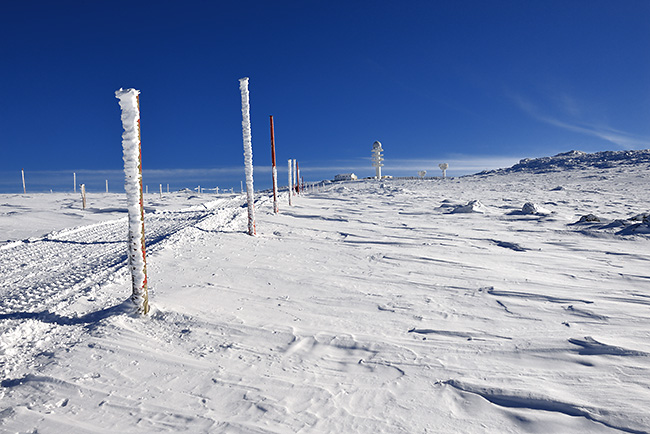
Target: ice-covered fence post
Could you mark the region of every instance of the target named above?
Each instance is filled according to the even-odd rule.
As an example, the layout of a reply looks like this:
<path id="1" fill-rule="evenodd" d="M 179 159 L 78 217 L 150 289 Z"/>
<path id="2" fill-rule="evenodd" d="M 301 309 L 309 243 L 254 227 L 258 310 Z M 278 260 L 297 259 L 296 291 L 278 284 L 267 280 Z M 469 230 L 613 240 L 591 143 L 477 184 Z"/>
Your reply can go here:
<path id="1" fill-rule="evenodd" d="M 21 168 L 22 182 L 24 194 L 26 194 L 26 187 L 25 180 L 24 169 Z"/>
<path id="2" fill-rule="evenodd" d="M 292 177 L 293 179 L 292 172 L 292 161 L 290 158 L 288 161 L 288 192 L 288 196 L 289 206 L 292 206 Z"/>
<path id="3" fill-rule="evenodd" d="M 446 176 L 446 171 L 448 167 L 448 164 L 446 163 L 442 163 L 438 165 L 440 166 L 439 167 L 442 171 L 442 177 L 445 178 Z"/>
<path id="4" fill-rule="evenodd" d="M 76 193 L 76 172 L 73 172 L 73 192 Z"/>
<path id="5" fill-rule="evenodd" d="M 270 128 L 271 140 L 272 162 L 272 171 L 273 193 L 273 201 L 274 199 L 273 205 L 274 213 L 278 213 L 279 209 L 277 199 L 277 178 L 276 157 L 275 152 L 274 129 L 273 117 L 274 116 L 270 115 Z"/>
<path id="6" fill-rule="evenodd" d="M 106 186 L 105 184 L 106 188 L 106 193 L 110 192 L 109 191 L 108 182 L 107 178 L 105 182 Z"/>
<path id="7" fill-rule="evenodd" d="M 81 184 L 80 187 L 82 199 L 82 209 L 84 209 L 85 211 L 86 205 L 86 195 L 85 184 Z"/>
<path id="8" fill-rule="evenodd" d="M 167 182 L 167 189 L 166 190 L 168 194 L 169 192 L 169 185 Z"/>
<path id="9" fill-rule="evenodd" d="M 252 236 L 255 235 L 255 219 L 254 200 L 253 177 L 252 150 L 252 143 L 250 117 L 249 94 L 248 85 L 249 77 L 239 79 L 240 85 L 241 99 L 242 105 L 241 109 L 242 113 L 242 125 L 243 139 L 244 155 L 248 212 L 248 234 Z"/>
<path id="10" fill-rule="evenodd" d="M 159 188 L 160 198 L 162 198 L 163 193 L 162 184 L 159 184 Z"/>
<path id="11" fill-rule="evenodd" d="M 135 304 L 139 313 L 146 315 L 149 311 L 146 262 L 145 244 L 141 152 L 140 115 L 139 110 L 139 91 L 135 89 L 119 89 L 116 93 L 122 112 L 121 118 L 124 130 L 122 139 L 125 179 L 125 188 L 127 200 L 129 227 L 129 234 L 128 247 L 129 261 L 132 277 L 132 294 L 131 299 Z"/>

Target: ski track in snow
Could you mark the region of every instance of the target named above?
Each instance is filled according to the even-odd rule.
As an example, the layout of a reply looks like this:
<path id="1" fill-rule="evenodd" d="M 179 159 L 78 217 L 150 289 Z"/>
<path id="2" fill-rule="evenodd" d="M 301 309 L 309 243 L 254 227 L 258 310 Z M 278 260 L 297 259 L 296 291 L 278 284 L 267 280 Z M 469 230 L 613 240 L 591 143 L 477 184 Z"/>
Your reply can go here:
<path id="1" fill-rule="evenodd" d="M 62 307 L 74 304 L 75 300 L 85 296 L 94 301 L 94 290 L 104 281 L 113 279 L 116 274 L 126 278 L 123 272 L 128 263 L 126 243 L 127 235 L 127 218 L 123 218 L 57 231 L 44 236 L 0 247 L 0 298 L 0 320 L 9 320 L 0 325 L 0 334 L 10 338 L 0 340 L 0 348 L 14 358 L 0 358 L 0 367 L 6 375 L 27 359 L 34 348 L 41 352 L 39 343 L 51 340 L 48 335 L 54 325 L 69 325 L 89 323 L 101 319 L 102 315 L 73 316 L 69 317 L 56 314 Z M 196 227 L 208 218 L 218 222 L 216 226 L 226 230 L 230 229 L 241 213 L 241 199 L 222 199 L 201 207 L 184 210 L 152 213 L 145 216 L 147 256 L 156 252 L 164 241 L 185 228 Z M 124 310 L 115 306 L 103 314 L 118 313 Z M 40 320 L 21 324 L 22 319 Z M 18 352 L 23 353 L 21 357 L 15 357 Z M 30 331 L 22 333 L 26 327 Z"/>
<path id="2" fill-rule="evenodd" d="M 123 219 L 63 230 L 0 247 L 0 360 L 2 367 L 0 427 L 8 431 L 81 432 L 387 432 L 468 432 L 650 433 L 650 335 L 649 236 L 642 232 L 624 233 L 599 225 L 574 224 L 582 215 L 593 214 L 612 221 L 649 211 L 648 170 L 616 167 L 533 176 L 525 173 L 485 174 L 464 179 L 338 183 L 296 199 L 288 208 L 286 193 L 280 196 L 280 215 L 271 214 L 272 198 L 258 194 L 258 237 L 245 236 L 246 211 L 242 197 L 208 203 L 202 208 L 145 215 L 152 314 L 144 319 L 130 313 L 130 283 L 126 271 L 126 223 Z M 522 206 L 531 202 L 545 213 L 523 214 Z"/>

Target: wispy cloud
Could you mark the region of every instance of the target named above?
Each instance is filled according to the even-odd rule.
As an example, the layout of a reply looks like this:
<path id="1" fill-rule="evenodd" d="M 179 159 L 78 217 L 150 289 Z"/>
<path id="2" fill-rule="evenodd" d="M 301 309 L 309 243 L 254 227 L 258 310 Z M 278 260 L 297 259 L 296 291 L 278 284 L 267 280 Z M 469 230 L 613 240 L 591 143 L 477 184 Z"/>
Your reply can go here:
<path id="1" fill-rule="evenodd" d="M 383 174 L 395 176 L 417 176 L 419 171 L 426 170 L 430 176 L 440 175 L 439 163 L 446 163 L 450 166 L 447 171 L 448 176 L 458 176 L 476 173 L 485 170 L 509 167 L 517 162 L 521 158 L 511 157 L 480 157 L 455 155 L 448 158 L 408 159 L 386 159 Z M 173 190 L 186 187 L 193 188 L 199 185 L 206 187 L 234 188 L 238 190 L 244 177 L 243 166 L 217 168 L 151 169 L 143 171 L 143 182 L 150 187 L 151 191 L 157 191 L 159 183 L 165 188 L 168 183 Z M 78 169 L 76 170 L 38 171 L 26 170 L 27 191 L 48 191 L 69 192 L 73 190 L 73 172 L 76 173 L 77 185 L 84 183 L 89 192 L 103 192 L 105 188 L 105 181 L 109 180 L 110 192 L 123 192 L 124 175 L 122 170 L 100 170 Z M 359 177 L 373 176 L 375 172 L 369 158 L 359 158 L 354 160 L 317 162 L 317 164 L 307 161 L 300 165 L 302 173 L 307 181 L 318 181 L 332 178 L 339 173 L 356 173 Z M 0 172 L 0 192 L 18 193 L 22 191 L 21 176 L 20 172 Z M 256 189 L 265 189 L 271 186 L 271 165 L 259 165 L 254 167 Z M 278 165 L 279 185 L 285 185 L 287 170 L 286 166 Z"/>
<path id="2" fill-rule="evenodd" d="M 386 159 L 383 174 L 398 176 L 417 176 L 418 171 L 425 170 L 431 175 L 440 174 L 439 163 L 446 163 L 450 166 L 447 172 L 450 176 L 456 176 L 476 173 L 485 170 L 509 167 L 518 162 L 522 157 L 500 156 L 486 156 L 482 157 L 459 155 L 449 157 L 418 159 Z M 348 173 L 353 172 L 360 176 L 374 175 L 374 170 L 368 158 L 363 158 L 355 161 L 339 164 L 313 166 L 305 165 L 304 172 L 311 174 L 328 174 L 332 176 L 339 173 Z"/>
<path id="3" fill-rule="evenodd" d="M 532 117 L 537 120 L 562 129 L 598 138 L 614 144 L 623 149 L 638 149 L 650 147 L 650 138 L 640 136 L 606 126 L 587 122 L 582 122 L 572 119 L 564 120 L 546 113 L 536 104 L 519 94 L 510 94 L 511 98 L 518 107 Z M 564 95 L 556 99 L 558 111 L 564 112 L 566 116 L 574 118 L 578 116 L 582 113 L 576 101 L 567 95 Z"/>
<path id="4" fill-rule="evenodd" d="M 522 158 L 518 157 L 498 156 L 481 157 L 457 155 L 451 158 L 425 159 L 403 159 L 386 161 L 386 172 L 395 172 L 399 175 L 410 175 L 415 176 L 419 170 L 426 170 L 431 176 L 440 172 L 439 163 L 448 163 L 447 173 L 451 176 L 456 176 L 472 174 L 485 170 L 490 170 L 509 167 L 518 162 Z"/>

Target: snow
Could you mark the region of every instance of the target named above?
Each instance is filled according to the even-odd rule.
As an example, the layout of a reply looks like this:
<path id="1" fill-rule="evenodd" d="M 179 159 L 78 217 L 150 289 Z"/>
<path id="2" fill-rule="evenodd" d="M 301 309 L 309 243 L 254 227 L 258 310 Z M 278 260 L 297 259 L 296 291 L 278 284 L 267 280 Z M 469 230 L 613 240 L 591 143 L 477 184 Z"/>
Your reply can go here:
<path id="1" fill-rule="evenodd" d="M 81 211 L 77 195 L 0 195 L 0 228 L 22 237 L 0 247 L 0 396 L 0 432 L 168 432 L 400 432 L 485 433 L 554 432 L 571 433 L 650 433 L 650 272 L 650 236 L 647 232 L 650 174 L 647 164 L 615 163 L 608 167 L 587 166 L 561 171 L 507 171 L 453 179 L 361 181 L 331 184 L 310 194 L 294 197 L 293 207 L 274 215 L 271 192 L 256 194 L 258 237 L 248 237 L 245 195 L 192 198 L 185 194 L 144 196 L 151 314 L 141 318 L 130 311 L 130 276 L 127 267 L 125 204 L 114 195 L 90 195 L 88 210 Z M 450 212 L 480 199 L 486 212 Z M 549 213 L 524 213 L 527 202 Z"/>

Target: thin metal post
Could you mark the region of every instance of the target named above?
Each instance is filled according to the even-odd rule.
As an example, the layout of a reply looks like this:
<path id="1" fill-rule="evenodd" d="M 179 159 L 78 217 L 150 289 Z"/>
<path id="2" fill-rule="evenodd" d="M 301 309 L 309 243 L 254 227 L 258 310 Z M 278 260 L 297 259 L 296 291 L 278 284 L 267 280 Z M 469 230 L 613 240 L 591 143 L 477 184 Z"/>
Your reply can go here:
<path id="1" fill-rule="evenodd" d="M 293 196 L 292 189 L 292 183 L 293 179 L 292 172 L 292 161 L 290 158 L 288 161 L 288 196 L 289 206 L 292 206 L 292 194 Z"/>
<path id="2" fill-rule="evenodd" d="M 277 198 L 277 179 L 276 156 L 275 151 L 274 130 L 274 126 L 273 117 L 271 114 L 270 119 L 270 124 L 272 159 L 272 170 L 273 192 L 273 205 L 274 213 L 278 213 L 279 211 L 278 203 Z"/>
<path id="3" fill-rule="evenodd" d="M 297 183 L 296 178 L 297 180 L 297 163 L 296 159 L 293 159 L 292 181 L 292 194 L 295 195 L 296 195 L 296 189 L 295 187 Z"/>
<path id="4" fill-rule="evenodd" d="M 300 183 L 301 181 L 299 167 L 298 163 L 296 161 L 296 190 L 299 195 L 301 192 L 301 188 Z"/>

